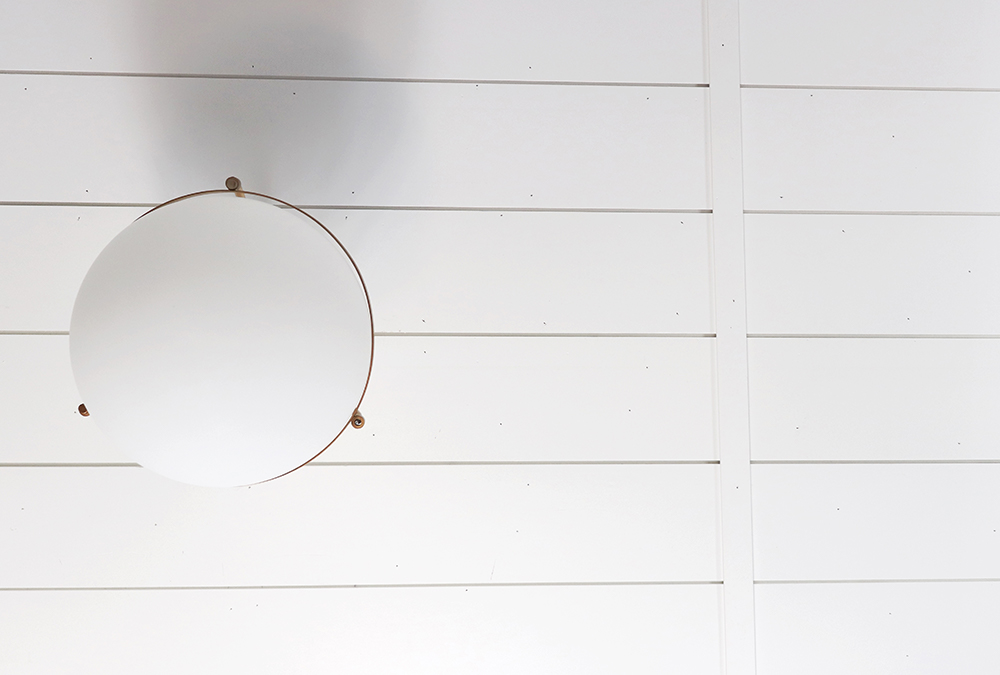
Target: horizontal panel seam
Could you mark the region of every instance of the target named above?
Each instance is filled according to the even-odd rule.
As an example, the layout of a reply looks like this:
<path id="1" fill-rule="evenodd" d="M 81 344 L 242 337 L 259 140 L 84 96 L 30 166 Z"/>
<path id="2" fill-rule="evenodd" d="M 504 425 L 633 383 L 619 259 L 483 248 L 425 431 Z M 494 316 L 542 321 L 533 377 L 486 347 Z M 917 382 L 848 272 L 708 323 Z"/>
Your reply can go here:
<path id="1" fill-rule="evenodd" d="M 910 465 L 971 464 L 1000 464 L 1000 459 L 909 459 L 853 460 L 814 459 L 812 460 L 751 460 L 751 465 L 882 465 L 903 464 Z"/>
<path id="2" fill-rule="evenodd" d="M 614 81 L 491 79 L 447 78 L 421 78 L 387 77 L 257 74 L 219 73 L 178 73 L 156 72 L 103 71 L 17 70 L 5 69 L 0 71 L 0 75 L 21 76 L 46 76 L 124 78 L 232 80 L 310 82 L 406 83 L 427 84 L 462 84 L 557 86 L 615 87 L 639 88 L 708 88 L 708 83 Z"/>
<path id="3" fill-rule="evenodd" d="M 722 585 L 722 580 L 680 580 L 678 581 L 586 581 L 499 582 L 465 583 L 455 582 L 433 583 L 368 584 L 268 585 L 205 586 L 124 586 L 102 587 L 0 587 L 0 592 L 57 591 L 197 591 L 242 590 L 312 590 L 335 589 L 393 589 L 446 588 L 500 588 L 523 587 L 601 587 Z"/>
<path id="4" fill-rule="evenodd" d="M 357 210 L 384 211 L 487 212 L 548 213 L 597 213 L 620 214 L 712 214 L 712 208 L 640 208 L 588 207 L 525 207 L 485 206 L 404 206 L 356 205 L 303 205 L 299 207 L 306 210 Z"/>
<path id="5" fill-rule="evenodd" d="M 555 460 L 551 461 L 539 460 L 518 461 L 514 460 L 506 461 L 408 461 L 330 462 L 314 461 L 302 466 L 299 470 L 320 467 L 340 467 L 423 466 L 597 466 L 660 466 L 683 465 L 717 465 L 721 462 L 715 458 L 710 460 Z M 98 462 L 36 463 L 0 462 L 0 469 L 9 468 L 129 468 L 138 469 L 143 467 L 137 463 L 112 462 L 104 463 Z"/>
<path id="6" fill-rule="evenodd" d="M 415 332 L 395 331 L 385 332 L 375 331 L 375 337 L 484 337 L 489 338 L 496 337 L 551 338 L 716 338 L 715 333 L 611 333 L 589 332 L 567 333 L 505 333 L 441 332 Z"/>
<path id="7" fill-rule="evenodd" d="M 1000 93 L 1000 88 L 978 87 L 949 87 L 915 86 L 869 85 L 842 85 L 790 84 L 756 84 L 742 83 L 741 89 L 793 90 L 824 90 L 847 91 L 890 91 L 913 92 L 938 92 Z"/>
<path id="8" fill-rule="evenodd" d="M 819 210 L 797 209 L 745 209 L 744 215 L 832 215 L 855 216 L 926 216 L 930 217 L 949 216 L 961 217 L 966 216 L 982 216 L 991 217 L 1000 216 L 1000 212 L 976 211 L 916 211 L 894 210 Z"/>
<path id="9" fill-rule="evenodd" d="M 793 585 L 816 584 L 888 584 L 911 583 L 995 583 L 1000 582 L 1000 578 L 929 578 L 925 579 L 838 579 L 816 580 L 755 580 L 754 585 Z"/>
<path id="10" fill-rule="evenodd" d="M 748 334 L 748 338 L 755 339 L 918 339 L 923 340 L 942 339 L 946 340 L 965 339 L 972 339 L 992 340 L 1000 338 L 998 334 L 907 334 L 903 333 L 893 334 L 852 334 L 848 333 L 838 334 L 783 333 L 755 333 Z"/>
<path id="11" fill-rule="evenodd" d="M 660 339 L 679 338 L 683 339 L 692 338 L 716 338 L 715 333 L 605 333 L 591 332 L 569 333 L 516 333 L 494 332 L 489 333 L 467 332 L 411 332 L 395 331 L 385 332 L 375 331 L 375 337 L 412 337 L 457 338 L 626 338 L 655 338 Z M 68 336 L 70 331 L 58 331 L 0 330 L 0 336 Z"/>
<path id="12" fill-rule="evenodd" d="M 22 331 L 16 330 L 0 330 L 0 336 L 69 336 L 69 331 L 32 331 L 26 330 Z"/>
<path id="13" fill-rule="evenodd" d="M 682 215 L 711 214 L 713 210 L 706 208 L 675 209 L 667 208 L 625 208 L 603 207 L 530 207 L 508 206 L 464 206 L 378 205 L 314 204 L 301 204 L 297 207 L 306 210 L 369 211 L 413 211 L 446 212 L 557 213 L 654 214 L 678 214 Z M 85 207 L 102 208 L 152 208 L 160 203 L 147 202 L 104 202 L 0 200 L 0 207 Z"/>

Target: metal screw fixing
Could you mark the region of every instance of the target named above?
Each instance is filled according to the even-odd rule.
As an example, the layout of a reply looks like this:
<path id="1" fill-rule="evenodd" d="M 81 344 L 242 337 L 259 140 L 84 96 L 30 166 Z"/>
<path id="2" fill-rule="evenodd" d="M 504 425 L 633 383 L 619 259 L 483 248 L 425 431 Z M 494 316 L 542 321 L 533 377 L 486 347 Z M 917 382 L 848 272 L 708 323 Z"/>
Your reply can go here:
<path id="1" fill-rule="evenodd" d="M 240 179 L 234 176 L 231 176 L 226 179 L 225 184 L 227 189 L 231 191 L 238 191 L 242 190 L 242 185 Z"/>
<path id="2" fill-rule="evenodd" d="M 90 415 L 90 414 L 86 407 L 82 402 L 78 407 L 78 410 L 79 414 L 85 417 Z"/>
<path id="3" fill-rule="evenodd" d="M 356 410 L 353 415 L 351 420 L 351 424 L 354 428 L 358 429 L 362 428 L 365 424 L 365 420 L 359 411 Z"/>

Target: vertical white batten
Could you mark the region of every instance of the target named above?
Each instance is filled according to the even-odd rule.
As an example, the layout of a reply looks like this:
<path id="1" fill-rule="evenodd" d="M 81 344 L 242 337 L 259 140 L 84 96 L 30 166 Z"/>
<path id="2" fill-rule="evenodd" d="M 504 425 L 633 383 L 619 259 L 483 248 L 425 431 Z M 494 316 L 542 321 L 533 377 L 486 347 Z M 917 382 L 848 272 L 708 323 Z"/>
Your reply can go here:
<path id="1" fill-rule="evenodd" d="M 751 675 L 755 673 L 755 643 L 747 342 L 744 241 L 739 26 L 739 0 L 707 0 L 710 101 L 710 155 L 715 263 L 715 291 L 718 373 L 718 416 L 721 471 L 721 503 L 724 592 L 724 661 L 726 675 Z"/>

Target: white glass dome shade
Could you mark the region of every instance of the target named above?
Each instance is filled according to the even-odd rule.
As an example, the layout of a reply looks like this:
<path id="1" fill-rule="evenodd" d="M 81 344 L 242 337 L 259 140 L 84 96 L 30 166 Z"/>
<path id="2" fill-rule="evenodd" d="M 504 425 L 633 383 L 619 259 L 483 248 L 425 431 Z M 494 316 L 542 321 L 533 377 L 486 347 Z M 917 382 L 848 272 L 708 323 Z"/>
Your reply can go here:
<path id="1" fill-rule="evenodd" d="M 317 220 L 286 203 L 256 193 L 220 190 L 193 194 L 162 204 L 140 217 L 109 243 L 92 265 L 79 290 L 72 314 L 69 339 L 72 370 L 88 413 L 115 446 L 147 468 L 181 482 L 207 486 L 237 486 L 261 482 L 286 474 L 316 457 L 350 424 L 367 388 L 373 357 L 373 324 L 368 294 L 356 265 L 342 244 Z"/>

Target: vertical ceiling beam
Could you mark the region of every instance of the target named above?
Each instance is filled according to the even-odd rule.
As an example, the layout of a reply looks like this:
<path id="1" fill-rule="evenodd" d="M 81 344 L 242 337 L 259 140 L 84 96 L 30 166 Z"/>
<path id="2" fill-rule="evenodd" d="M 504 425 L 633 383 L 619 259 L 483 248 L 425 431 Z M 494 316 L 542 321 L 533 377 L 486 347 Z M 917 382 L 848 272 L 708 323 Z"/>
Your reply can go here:
<path id="1" fill-rule="evenodd" d="M 720 459 L 724 606 L 724 659 L 726 675 L 751 675 L 755 673 L 755 641 L 750 456 L 746 302 L 743 215 L 743 176 L 741 122 L 739 0 L 706 0 L 710 97 L 710 155 L 713 220 L 717 362 L 717 394 Z"/>

